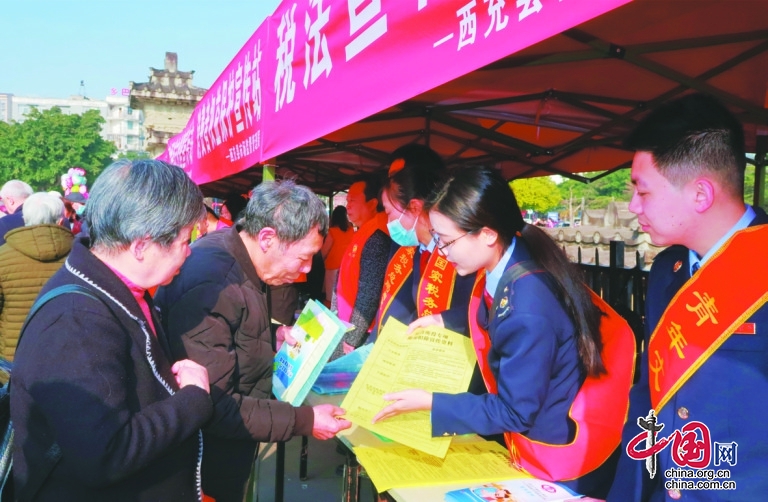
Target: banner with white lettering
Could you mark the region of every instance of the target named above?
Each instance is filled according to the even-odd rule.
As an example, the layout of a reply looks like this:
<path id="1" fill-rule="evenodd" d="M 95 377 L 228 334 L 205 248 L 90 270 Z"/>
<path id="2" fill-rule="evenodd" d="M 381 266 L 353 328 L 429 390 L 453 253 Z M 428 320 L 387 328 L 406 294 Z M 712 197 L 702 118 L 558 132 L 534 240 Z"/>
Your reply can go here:
<path id="1" fill-rule="evenodd" d="M 197 183 L 206 183 L 240 171 L 330 133 L 554 35 L 626 3 L 631 0 L 284 0 L 273 14 L 259 28 L 198 105 L 186 129 L 172 139 L 162 158 L 183 165 Z"/>

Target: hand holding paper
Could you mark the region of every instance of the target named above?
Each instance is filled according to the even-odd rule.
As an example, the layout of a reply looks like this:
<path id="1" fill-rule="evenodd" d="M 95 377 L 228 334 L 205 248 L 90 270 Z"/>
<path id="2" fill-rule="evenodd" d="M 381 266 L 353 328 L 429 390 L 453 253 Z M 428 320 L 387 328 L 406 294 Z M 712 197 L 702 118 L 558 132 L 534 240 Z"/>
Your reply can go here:
<path id="1" fill-rule="evenodd" d="M 273 393 L 277 399 L 298 406 L 303 402 L 335 347 L 341 340 L 343 333 L 352 326 L 340 321 L 337 316 L 320 303 L 309 300 L 293 327 L 281 326 L 276 333 L 276 339 L 280 347 L 275 356 L 273 375 Z"/>
<path id="2" fill-rule="evenodd" d="M 322 404 L 313 407 L 314 416 L 313 433 L 314 437 L 321 440 L 326 440 L 332 438 L 339 432 L 352 426 L 352 423 L 342 417 L 345 413 L 345 409 L 329 404 Z"/>
<path id="3" fill-rule="evenodd" d="M 436 327 L 443 328 L 445 327 L 443 319 L 441 314 L 434 314 L 428 316 L 420 317 L 415 320 L 408 325 L 407 334 L 410 335 L 416 330 L 420 328 Z"/>
<path id="4" fill-rule="evenodd" d="M 383 421 L 378 414 L 390 404 L 383 396 L 400 396 L 399 392 L 421 388 L 426 390 L 417 392 L 417 407 L 407 411 L 431 409 L 431 392 L 459 393 L 467 390 L 476 359 L 471 342 L 467 337 L 436 327 L 422 329 L 407 336 L 407 326 L 390 317 L 384 327 L 364 365 L 351 387 L 342 405 L 347 411 L 346 418 L 358 425 L 400 443 L 441 458 L 445 456 L 451 441 L 450 437 L 432 437 L 429 411 L 416 411 L 395 416 Z M 375 418 L 381 421 L 373 423 Z"/>
<path id="5" fill-rule="evenodd" d="M 419 389 L 410 389 L 383 395 L 382 398 L 386 401 L 394 401 L 385 407 L 375 415 L 371 423 L 374 423 L 403 413 L 407 413 L 415 411 L 430 411 L 432 407 L 432 393 Z"/>
<path id="6" fill-rule="evenodd" d="M 291 335 L 291 326 L 282 325 L 277 328 L 276 333 L 276 348 L 278 352 L 284 343 L 286 343 L 292 347 L 296 345 L 297 341 Z"/>

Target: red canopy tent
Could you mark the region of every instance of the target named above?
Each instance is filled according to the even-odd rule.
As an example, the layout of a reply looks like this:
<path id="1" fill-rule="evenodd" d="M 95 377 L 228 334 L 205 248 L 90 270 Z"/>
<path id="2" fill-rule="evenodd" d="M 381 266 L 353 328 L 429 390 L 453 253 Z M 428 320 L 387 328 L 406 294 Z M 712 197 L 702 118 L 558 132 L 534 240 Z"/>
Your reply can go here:
<path id="1" fill-rule="evenodd" d="M 758 150 L 758 163 L 763 157 L 768 126 L 768 3 L 764 0 L 636 0 L 604 13 L 624 1 L 542 1 L 540 10 L 519 19 L 525 7 L 536 7 L 536 0 L 507 1 L 417 0 L 426 10 L 394 10 L 367 17 L 369 27 L 389 15 L 389 31 L 355 56 L 361 63 L 346 75 L 343 56 L 338 64 L 334 55 L 348 45 L 353 26 L 340 12 L 340 7 L 362 6 L 362 11 L 377 3 L 358 0 L 328 1 L 327 42 L 335 67 L 325 76 L 321 70 L 312 85 L 313 49 L 323 54 L 322 36 L 313 38 L 312 25 L 324 13 L 322 0 L 307 0 L 304 13 L 291 2 L 284 2 L 242 50 L 252 50 L 263 40 L 284 37 L 292 10 L 296 20 L 295 59 L 292 68 L 295 87 L 294 101 L 272 114 L 276 102 L 288 92 L 268 73 L 261 109 L 271 114 L 261 118 L 258 151 L 237 162 L 205 154 L 205 124 L 196 111 L 187 129 L 172 142 L 164 158 L 184 166 L 210 196 L 246 191 L 261 179 L 261 163 L 276 164 L 278 176 L 296 177 L 322 194 L 347 187 L 351 175 L 383 169 L 388 153 L 403 144 L 415 141 L 427 142 L 451 164 L 478 163 L 497 165 L 508 178 L 554 174 L 589 180 L 577 174 L 628 167 L 632 154 L 621 148 L 621 140 L 645 112 L 692 89 L 712 94 L 727 103 L 745 124 L 749 152 Z M 474 3 L 476 14 L 475 44 L 456 48 L 456 40 L 433 46 L 455 24 L 454 39 L 461 39 L 462 9 Z M 504 31 L 494 31 L 504 14 L 509 17 Z M 489 10 L 492 4 L 504 5 L 494 19 Z M 450 44 L 442 54 L 429 51 Z M 389 48 L 372 51 L 386 40 Z"/>

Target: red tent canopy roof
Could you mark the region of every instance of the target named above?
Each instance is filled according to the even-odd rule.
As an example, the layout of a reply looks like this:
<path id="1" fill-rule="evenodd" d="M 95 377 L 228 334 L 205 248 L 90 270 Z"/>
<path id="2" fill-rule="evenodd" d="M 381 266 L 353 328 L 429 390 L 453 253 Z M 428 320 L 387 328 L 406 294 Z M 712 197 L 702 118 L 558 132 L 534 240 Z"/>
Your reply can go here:
<path id="1" fill-rule="evenodd" d="M 768 18 L 764 0 L 698 0 L 686 1 L 636 0 L 535 45 L 275 157 L 269 162 L 277 165 L 278 176 L 294 177 L 324 194 L 348 187 L 351 175 L 383 169 L 389 152 L 408 142 L 426 142 L 446 159 L 449 165 L 479 163 L 498 166 L 508 178 L 561 174 L 583 180 L 579 174 L 628 167 L 632 154 L 621 147 L 622 140 L 647 111 L 693 90 L 712 94 L 725 102 L 743 120 L 749 151 L 754 151 L 757 134 L 768 134 Z M 255 167 L 202 186 L 206 193 L 218 195 L 247 190 L 261 179 L 261 166 Z"/>

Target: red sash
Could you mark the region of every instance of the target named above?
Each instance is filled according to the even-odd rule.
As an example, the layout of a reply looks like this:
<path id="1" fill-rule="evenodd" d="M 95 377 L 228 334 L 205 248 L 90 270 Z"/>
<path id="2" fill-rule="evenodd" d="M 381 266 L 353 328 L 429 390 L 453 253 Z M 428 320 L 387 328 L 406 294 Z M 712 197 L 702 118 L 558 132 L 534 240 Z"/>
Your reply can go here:
<path id="1" fill-rule="evenodd" d="M 357 297 L 359 277 L 361 273 L 360 266 L 361 253 L 365 244 L 375 231 L 381 230 L 388 235 L 386 213 L 378 213 L 375 217 L 361 226 L 353 236 L 342 258 L 337 283 L 337 299 L 338 317 L 345 322 L 350 322 L 354 305 Z"/>
<path id="2" fill-rule="evenodd" d="M 443 312 L 450 307 L 455 283 L 456 274 L 455 267 L 446 258 L 440 255 L 436 247 L 431 254 L 426 266 L 421 272 L 421 277 L 418 284 L 416 305 L 419 318 Z"/>
<path id="3" fill-rule="evenodd" d="M 622 428 L 628 411 L 629 401 L 629 391 L 632 384 L 635 353 L 634 335 L 625 321 L 599 297 L 592 292 L 593 301 L 606 315 L 602 317 L 600 329 L 603 343 L 602 358 L 608 374 L 597 377 L 587 376 L 575 398 L 568 415 L 576 423 L 576 435 L 571 443 L 564 445 L 551 445 L 531 440 L 519 433 L 509 432 L 504 434 L 512 462 L 535 477 L 552 481 L 564 481 L 580 477 L 601 466 L 620 444 Z M 485 286 L 485 271 L 479 271 L 469 305 L 470 333 L 476 353 L 479 367 L 489 393 L 498 394 L 496 379 L 488 364 L 488 355 L 491 345 L 489 334 L 477 320 Z"/>
<path id="4" fill-rule="evenodd" d="M 383 288 L 376 320 L 378 325 L 378 331 L 377 336 L 379 335 L 383 326 L 381 321 L 390 307 L 392 302 L 406 281 L 407 278 L 412 275 L 413 269 L 413 261 L 417 248 L 414 246 L 401 246 L 390 260 L 385 273 Z"/>
<path id="5" fill-rule="evenodd" d="M 754 252 L 768 245 L 768 225 L 747 228 L 734 234 L 673 297 L 652 334 L 647 350 L 649 361 L 649 383 L 652 407 L 658 412 L 714 352 L 751 316 L 768 300 L 768 264 L 759 257 L 756 262 Z"/>
<path id="6" fill-rule="evenodd" d="M 455 285 L 456 274 L 455 267 L 442 256 L 435 248 L 431 254 L 426 266 L 421 272 L 417 292 L 416 306 L 418 318 L 443 312 L 450 307 Z M 385 276 L 384 284 L 377 317 L 379 333 L 383 327 L 381 321 L 390 307 L 392 302 L 402 288 L 406 281 L 413 271 L 413 261 L 417 251 L 418 247 L 400 247 L 389 262 Z"/>

